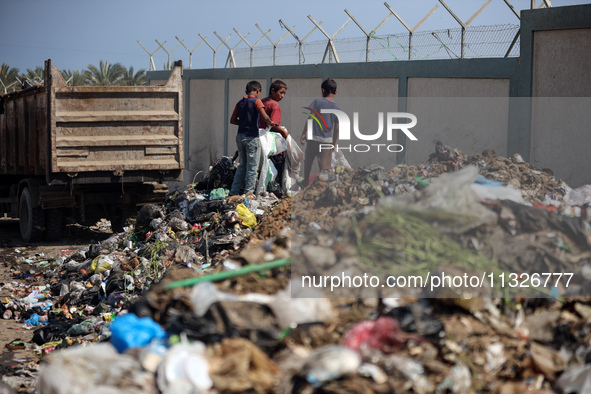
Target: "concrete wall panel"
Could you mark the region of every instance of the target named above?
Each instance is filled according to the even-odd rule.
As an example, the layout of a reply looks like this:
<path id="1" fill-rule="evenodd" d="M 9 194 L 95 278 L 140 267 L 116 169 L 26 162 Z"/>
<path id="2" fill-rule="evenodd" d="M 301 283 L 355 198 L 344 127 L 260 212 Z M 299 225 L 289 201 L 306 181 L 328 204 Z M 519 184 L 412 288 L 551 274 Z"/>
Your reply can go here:
<path id="1" fill-rule="evenodd" d="M 532 99 L 531 163 L 537 167 L 552 169 L 556 175 L 572 187 L 578 187 L 591 181 L 585 169 L 591 168 L 591 157 L 588 153 L 588 144 L 580 143 L 589 139 L 588 131 L 591 120 L 589 113 L 591 92 L 591 52 L 581 48 L 591 48 L 591 28 L 583 29 L 538 31 L 534 32 Z"/>
<path id="2" fill-rule="evenodd" d="M 196 172 L 206 169 L 224 154 L 224 128 L 223 124 L 224 118 L 224 93 L 225 81 L 221 79 L 191 79 L 190 84 L 190 111 L 188 132 L 189 148 L 188 168 L 186 174 L 191 178 L 185 177 L 186 183 L 191 183 Z"/>
<path id="3" fill-rule="evenodd" d="M 591 50 L 591 28 L 586 29 L 559 30 L 539 31 L 534 32 L 534 39 L 532 97 L 591 97 Z"/>
<path id="4" fill-rule="evenodd" d="M 509 112 L 509 79 L 443 78 L 409 78 L 407 111 L 415 115 L 418 121 L 414 131 L 418 141 L 407 141 L 405 160 L 406 164 L 416 164 L 425 162 L 434 151 L 435 141 L 439 140 L 445 144 L 458 149 L 468 155 L 480 153 L 485 149 L 492 149 L 500 155 L 507 156 L 507 139 Z"/>

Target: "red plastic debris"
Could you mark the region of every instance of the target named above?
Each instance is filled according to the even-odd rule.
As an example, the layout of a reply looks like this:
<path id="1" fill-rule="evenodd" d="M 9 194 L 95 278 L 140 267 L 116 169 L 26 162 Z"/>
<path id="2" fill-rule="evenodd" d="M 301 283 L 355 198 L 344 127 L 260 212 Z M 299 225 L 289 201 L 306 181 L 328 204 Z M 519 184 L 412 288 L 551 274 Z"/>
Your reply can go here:
<path id="1" fill-rule="evenodd" d="M 402 335 L 402 331 L 398 323 L 394 318 L 383 316 L 373 321 L 366 320 L 358 323 L 351 328 L 346 334 L 343 345 L 360 353 L 362 347 L 366 346 L 370 348 L 379 350 L 386 354 L 394 353 L 400 349 L 406 341 Z"/>

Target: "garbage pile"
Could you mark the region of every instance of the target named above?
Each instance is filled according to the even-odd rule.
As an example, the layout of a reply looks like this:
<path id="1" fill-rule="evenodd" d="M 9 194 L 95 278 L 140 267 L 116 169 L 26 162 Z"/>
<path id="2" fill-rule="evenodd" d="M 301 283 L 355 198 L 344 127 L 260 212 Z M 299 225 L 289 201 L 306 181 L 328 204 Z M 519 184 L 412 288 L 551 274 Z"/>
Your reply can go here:
<path id="1" fill-rule="evenodd" d="M 292 280 L 307 280 L 308 285 L 298 287 L 305 296 L 310 296 L 310 288 L 321 291 L 325 297 L 362 297 L 364 303 L 380 299 L 367 320 L 343 332 L 343 344 L 358 351 L 363 361 L 373 363 L 389 376 L 397 375 L 398 385 L 389 380 L 391 390 L 421 392 L 462 392 L 471 390 L 506 393 L 539 390 L 563 392 L 586 392 L 589 388 L 587 363 L 591 360 L 591 327 L 589 297 L 591 290 L 591 227 L 586 214 L 591 189 L 588 185 L 574 190 L 555 178 L 549 170 L 539 171 L 516 155 L 510 159 L 498 157 L 490 150 L 468 158 L 455 149 L 439 147 L 426 163 L 414 166 L 399 166 L 389 171 L 376 166 L 327 174 L 292 199 L 293 227 L 299 230 L 292 239 Z M 394 282 L 396 286 L 383 286 L 387 275 L 408 281 Z M 444 277 L 458 279 L 458 285 L 440 286 Z M 368 284 L 367 276 L 375 279 L 376 286 Z M 410 285 L 410 280 L 417 280 L 425 285 Z M 348 340 L 355 333 L 362 339 Z M 394 323 L 379 319 L 394 317 Z M 378 392 L 375 383 L 370 390 Z"/>
<path id="2" fill-rule="evenodd" d="M 38 371 L 18 376 L 5 375 L 1 379 L 15 388 L 42 392 L 215 393 L 373 393 L 547 392 L 587 392 L 590 388 L 591 304 L 588 300 L 591 277 L 591 228 L 587 219 L 588 188 L 571 189 L 546 170 L 537 170 L 516 155 L 510 159 L 498 157 L 491 151 L 469 157 L 440 143 L 426 163 L 389 169 L 371 165 L 357 170 L 340 168 L 322 175 L 292 198 L 280 199 L 268 192 L 247 200 L 244 196 L 228 197 L 222 170 L 208 183 L 171 195 L 163 205 L 144 205 L 132 227 L 101 242 L 54 259 L 47 259 L 43 277 L 2 305 L 3 311 L 34 329 L 33 345 L 42 357 Z M 303 275 L 326 277 L 342 272 L 374 275 L 481 274 L 485 271 L 495 276 L 476 292 L 468 286 L 402 292 L 397 288 L 302 286 Z M 551 286 L 534 286 L 533 273 L 550 273 Z M 498 286 L 501 273 L 519 286 Z M 561 277 L 574 272 L 568 286 Z M 522 284 L 537 288 L 532 292 L 522 290 Z"/>

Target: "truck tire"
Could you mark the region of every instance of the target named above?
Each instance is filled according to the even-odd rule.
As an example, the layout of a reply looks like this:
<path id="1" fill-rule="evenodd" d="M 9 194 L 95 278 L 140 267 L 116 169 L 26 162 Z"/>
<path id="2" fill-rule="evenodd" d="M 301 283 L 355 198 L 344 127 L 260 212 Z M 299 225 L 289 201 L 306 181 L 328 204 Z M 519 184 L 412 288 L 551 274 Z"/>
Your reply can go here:
<path id="1" fill-rule="evenodd" d="M 31 194 L 29 188 L 25 187 L 20 195 L 19 206 L 19 220 L 21 235 L 25 242 L 36 242 L 42 239 L 44 231 L 45 217 L 43 210 L 39 207 L 33 208 Z"/>
<path id="2" fill-rule="evenodd" d="M 45 239 L 48 241 L 60 241 L 62 238 L 64 233 L 65 225 L 63 213 L 63 210 L 59 208 L 53 208 L 46 211 Z"/>

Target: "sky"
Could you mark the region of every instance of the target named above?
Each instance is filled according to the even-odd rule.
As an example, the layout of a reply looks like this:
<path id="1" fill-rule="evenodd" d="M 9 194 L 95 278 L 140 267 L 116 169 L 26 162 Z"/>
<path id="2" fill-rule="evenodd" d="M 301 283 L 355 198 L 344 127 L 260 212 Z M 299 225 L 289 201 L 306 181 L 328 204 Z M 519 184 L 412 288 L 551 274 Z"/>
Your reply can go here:
<path id="1" fill-rule="evenodd" d="M 215 47 L 221 44 L 214 31 L 224 38 L 231 34 L 228 44 L 233 47 L 240 39 L 233 27 L 243 35 L 250 33 L 247 39 L 252 45 L 262 36 L 255 23 L 266 31 L 271 29 L 269 36 L 276 41 L 288 32 L 279 23 L 280 18 L 302 38 L 314 27 L 308 15 L 320 22 L 328 34 L 333 35 L 349 17 L 344 10 L 348 10 L 367 31 L 373 30 L 389 13 L 383 1 L 351 0 L 248 1 L 220 0 L 216 1 L 180 0 L 0 0 L 0 64 L 4 63 L 23 72 L 43 65 L 44 60 L 51 58 L 54 65 L 61 70 L 84 70 L 90 65 L 98 65 L 101 60 L 139 69 L 149 69 L 150 57 L 138 41 L 151 53 L 159 49 L 158 40 L 171 55 L 171 61 L 182 59 L 187 69 L 189 64 L 189 53 L 175 37 L 180 38 L 191 51 L 201 42 L 200 33 Z M 456 28 L 460 26 L 437 0 L 386 0 L 396 13 L 412 28 L 436 5 L 441 5 L 417 31 Z M 518 19 L 503 0 L 493 0 L 486 8 L 470 25 L 519 24 Z M 466 21 L 478 10 L 485 0 L 444 0 L 461 21 Z M 192 68 L 208 68 L 212 67 L 213 51 L 203 42 L 193 53 Z M 405 27 L 392 16 L 377 32 L 384 34 L 405 33 Z M 351 21 L 336 38 L 362 37 L 364 33 Z M 153 56 L 156 69 L 162 69 L 169 55 L 160 48 Z M 591 3 L 583 0 L 551 0 L 552 7 Z M 518 11 L 530 7 L 530 0 L 509 0 Z M 227 52 L 223 45 L 217 52 L 217 67 L 223 66 Z M 326 39 L 318 29 L 308 38 L 307 42 Z M 294 39 L 289 35 L 282 43 L 295 43 Z M 267 38 L 258 45 L 269 45 Z M 246 48 L 243 42 L 237 48 Z M 539 6 L 543 0 L 537 0 Z"/>

